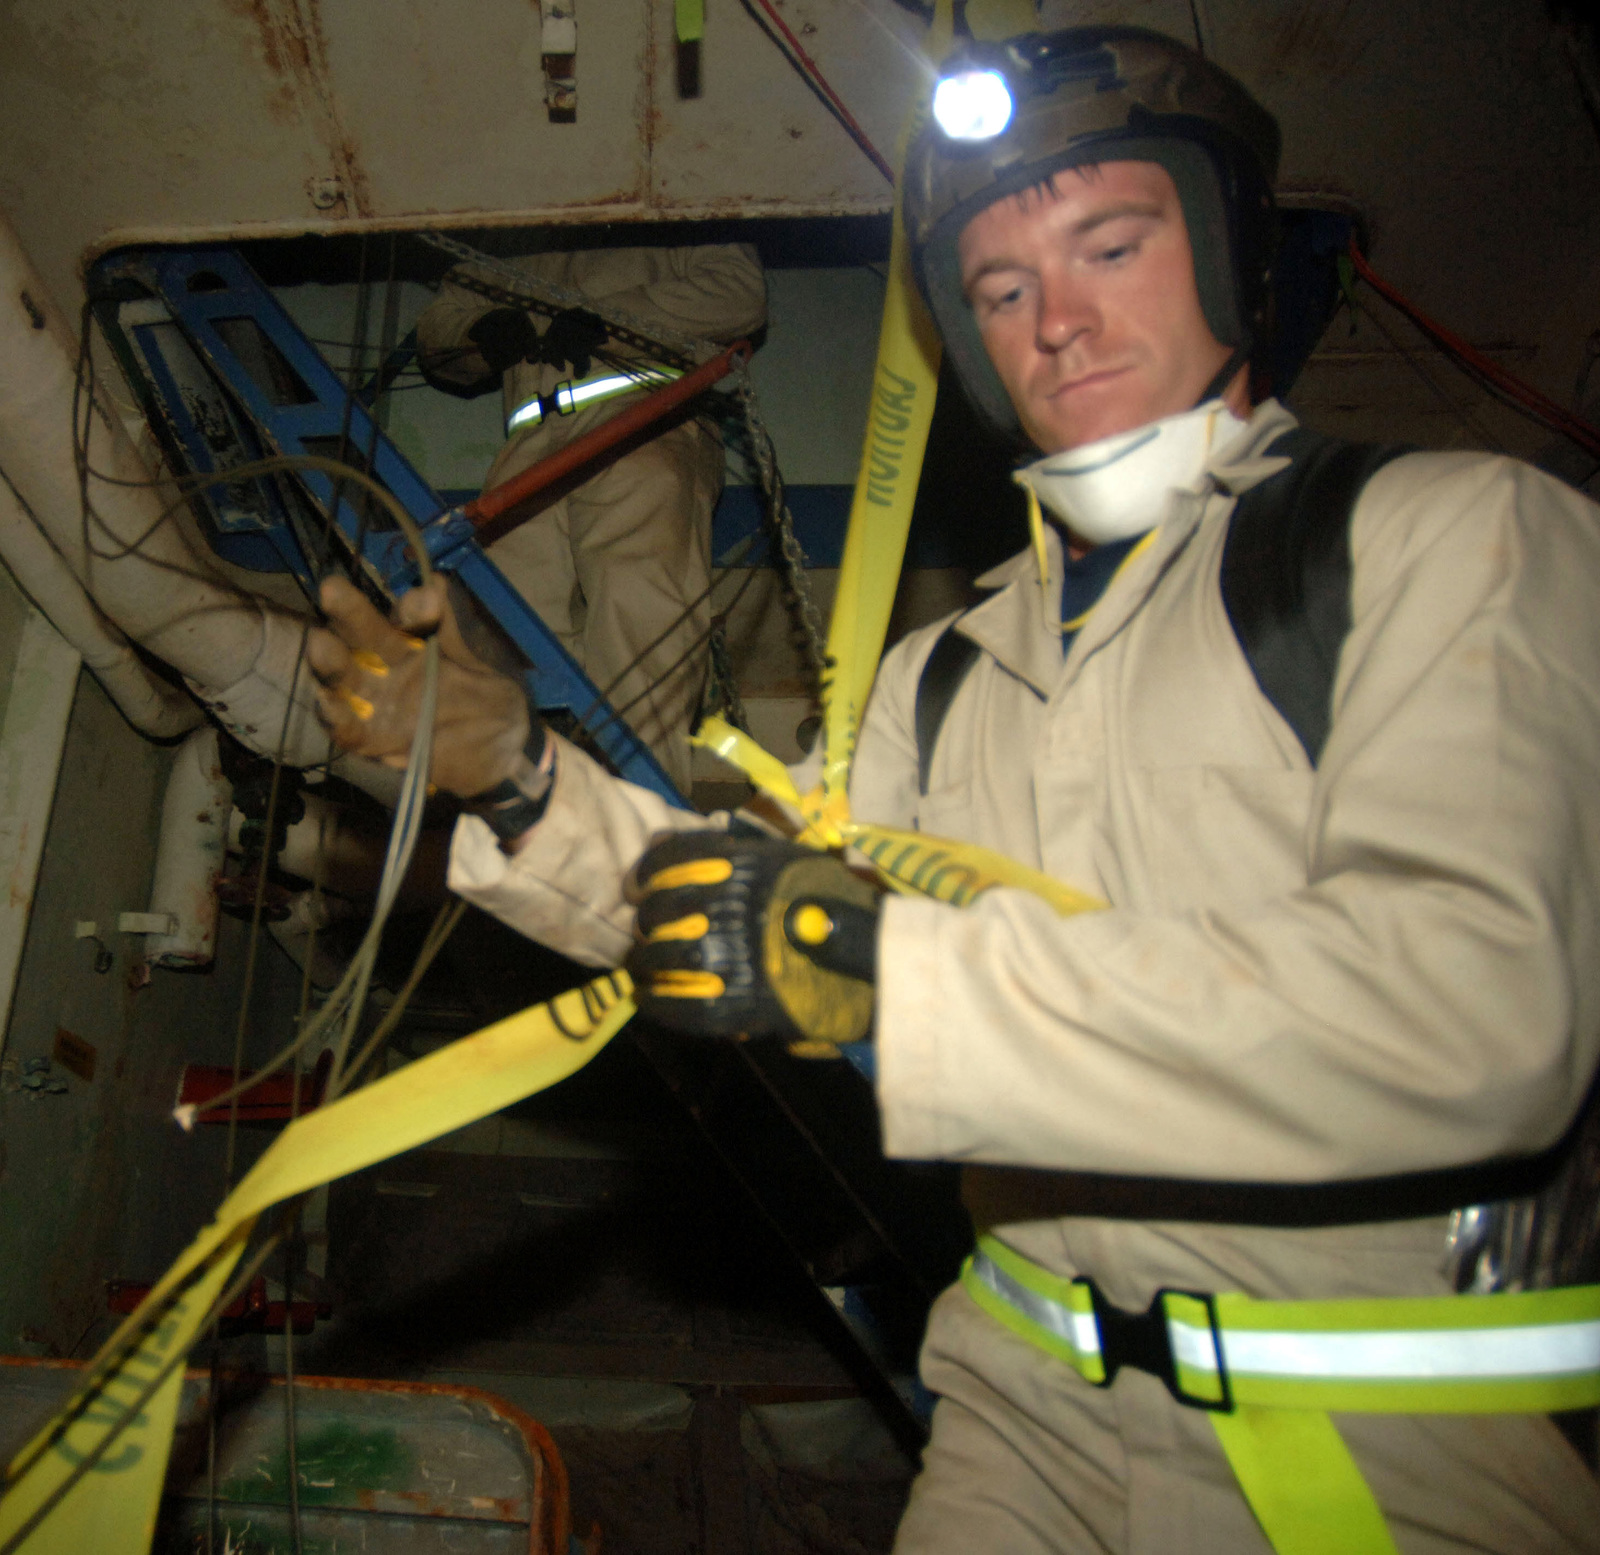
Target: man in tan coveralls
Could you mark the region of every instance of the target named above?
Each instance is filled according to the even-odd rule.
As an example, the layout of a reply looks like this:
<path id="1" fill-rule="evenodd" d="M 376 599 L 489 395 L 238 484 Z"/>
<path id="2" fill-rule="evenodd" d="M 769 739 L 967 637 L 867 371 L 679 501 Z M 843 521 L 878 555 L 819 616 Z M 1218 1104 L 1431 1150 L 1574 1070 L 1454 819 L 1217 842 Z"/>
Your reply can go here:
<path id="1" fill-rule="evenodd" d="M 690 791 L 689 728 L 696 714 L 709 655 L 710 519 L 723 485 L 723 447 L 714 424 L 690 415 L 670 422 L 491 546 L 488 554 L 650 748 L 682 794 Z M 498 304 L 463 284 L 457 269 L 417 321 L 420 366 L 435 385 L 466 397 L 500 387 L 510 435 L 486 476 L 485 487 L 497 486 L 615 415 L 647 390 L 605 393 L 619 366 L 649 367 L 641 349 L 607 338 L 600 318 L 586 309 L 568 309 L 539 332 L 528 312 Z M 544 253 L 515 261 L 532 281 L 548 283 L 692 339 L 726 342 L 754 333 L 766 322 L 765 281 L 754 248 L 742 244 L 670 248 L 636 247 Z M 566 411 L 557 386 L 587 382 L 605 395 Z"/>
<path id="2" fill-rule="evenodd" d="M 677 812 L 530 726 L 517 689 L 469 660 L 446 620 L 448 722 L 439 726 L 437 780 L 479 801 L 454 837 L 451 886 L 528 934 L 598 967 L 628 961 L 646 1015 L 704 1038 L 751 1030 L 802 1035 L 824 1023 L 789 970 L 801 949 L 871 1023 L 887 1153 L 967 1161 L 969 1203 L 1011 1261 L 1065 1290 L 1088 1278 L 1115 1309 L 1141 1314 L 1161 1289 L 1312 1301 L 1420 1296 L 1456 1310 L 1449 1241 L 1448 1171 L 1544 1151 L 1567 1131 L 1593 1078 L 1600 1025 L 1600 513 L 1578 494 L 1514 460 L 1473 454 L 1408 454 L 1380 467 L 1355 498 L 1343 557 L 1347 625 L 1326 694 L 1327 736 L 1311 745 L 1265 693 L 1218 586 L 1239 501 L 1285 469 L 1289 412 L 1248 402 L 1242 365 L 1262 313 L 1276 128 L 1237 84 L 1178 44 L 1128 28 L 1013 39 L 1005 66 L 1029 87 L 992 152 L 921 136 L 907 166 L 907 223 L 925 292 L 973 402 L 998 422 L 1009 414 L 1045 456 L 1021 474 L 1053 515 L 1041 545 L 983 580 L 994 593 L 954 623 L 977 651 L 930 752 L 919 751 L 918 682 L 950 622 L 910 635 L 885 658 L 861 734 L 850 794 L 857 817 L 987 846 L 1106 900 L 1108 909 L 1065 918 L 1027 891 L 994 888 L 967 908 L 867 891 L 841 864 L 814 855 Z M 935 1304 L 922 1364 L 937 1403 L 930 1447 L 896 1546 L 901 1555 L 1091 1551 L 1249 1555 L 1269 1547 L 1203 1409 L 1180 1402 L 1135 1358 L 1104 1388 L 1026 1338 L 965 1282 Z M 1545 1414 L 1344 1414 L 1335 1423 L 1387 1519 L 1388 1535 L 1298 1548 L 1526 1552 L 1600 1549 L 1600 1494 L 1587 1467 Z M 354 592 L 330 583 L 313 654 L 333 732 L 349 747 L 398 759 L 405 742 L 354 717 L 343 694 L 413 706 L 417 656 Z M 439 619 L 440 595 L 415 591 L 397 613 L 411 627 Z M 350 649 L 380 651 L 395 672 L 371 676 Z"/>

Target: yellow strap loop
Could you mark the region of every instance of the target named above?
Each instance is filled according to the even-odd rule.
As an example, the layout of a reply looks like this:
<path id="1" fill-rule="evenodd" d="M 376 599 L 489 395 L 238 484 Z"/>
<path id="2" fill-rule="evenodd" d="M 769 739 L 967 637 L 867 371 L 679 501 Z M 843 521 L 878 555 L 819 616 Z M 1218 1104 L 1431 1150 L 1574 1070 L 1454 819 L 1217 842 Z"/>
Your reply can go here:
<path id="1" fill-rule="evenodd" d="M 1320 1411 L 1271 1409 L 1245 1405 L 1230 1413 L 1213 1413 L 1209 1416 L 1231 1467 L 1250 1506 L 1277 1555 L 1399 1555 L 1376 1500 L 1329 1415 Z"/>

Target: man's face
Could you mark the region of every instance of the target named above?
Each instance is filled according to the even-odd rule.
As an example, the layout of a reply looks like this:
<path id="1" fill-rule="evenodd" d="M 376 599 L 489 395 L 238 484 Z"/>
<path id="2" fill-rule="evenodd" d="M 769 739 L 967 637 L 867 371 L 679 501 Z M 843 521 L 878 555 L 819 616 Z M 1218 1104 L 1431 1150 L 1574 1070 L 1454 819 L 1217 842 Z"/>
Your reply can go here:
<path id="1" fill-rule="evenodd" d="M 1211 332 L 1200 307 L 1188 235 L 1175 185 L 1164 168 L 1149 162 L 1115 161 L 1057 175 L 1054 186 L 999 200 L 971 219 L 959 237 L 962 282 L 984 344 L 1030 438 L 1046 454 L 1073 448 L 1191 408 L 1231 353 Z"/>

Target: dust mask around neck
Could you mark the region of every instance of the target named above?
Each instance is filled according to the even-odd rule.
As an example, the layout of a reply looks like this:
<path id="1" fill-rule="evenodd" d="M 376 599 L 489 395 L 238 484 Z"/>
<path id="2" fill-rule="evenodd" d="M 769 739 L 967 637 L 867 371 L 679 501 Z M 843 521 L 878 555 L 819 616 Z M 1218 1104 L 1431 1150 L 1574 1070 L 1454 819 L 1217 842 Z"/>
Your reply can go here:
<path id="1" fill-rule="evenodd" d="M 1094 546 L 1136 536 L 1163 523 L 1170 513 L 1176 492 L 1196 490 L 1210 459 L 1235 440 L 1247 425 L 1216 398 L 1191 410 L 1077 448 L 1047 456 L 1017 471 L 1013 478 L 1082 540 Z"/>

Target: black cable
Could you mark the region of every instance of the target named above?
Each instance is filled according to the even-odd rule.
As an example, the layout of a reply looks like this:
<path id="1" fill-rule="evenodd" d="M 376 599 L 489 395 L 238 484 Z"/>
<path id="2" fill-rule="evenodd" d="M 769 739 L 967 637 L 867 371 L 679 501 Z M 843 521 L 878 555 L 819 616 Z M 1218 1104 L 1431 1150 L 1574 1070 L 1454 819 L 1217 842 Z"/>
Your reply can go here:
<path id="1" fill-rule="evenodd" d="M 626 714 L 641 701 L 657 692 L 676 674 L 683 664 L 708 643 L 715 628 L 715 620 L 713 626 L 698 635 L 673 662 L 630 700 L 619 707 L 608 707 L 597 723 L 590 725 L 587 719 L 601 708 L 601 702 L 594 703 L 579 720 L 579 724 L 594 740 L 613 725 L 624 720 Z M 736 607 L 760 569 L 748 569 L 733 598 L 720 614 L 723 621 Z"/>
<path id="2" fill-rule="evenodd" d="M 385 283 L 384 306 L 377 357 L 380 371 L 394 349 L 398 321 L 398 284 L 396 276 L 397 240 L 391 232 L 389 242 L 388 270 Z M 366 407 L 369 425 L 369 435 L 364 467 L 370 474 L 375 471 L 377 445 L 381 434 L 380 409 L 384 397 L 380 395 L 374 403 Z M 372 509 L 371 500 L 363 500 L 359 505 L 356 530 L 351 549 L 356 558 L 362 558 Z M 352 402 L 356 391 L 353 383 L 347 390 L 345 413 L 347 421 L 352 412 Z"/>
<path id="3" fill-rule="evenodd" d="M 350 462 L 350 428 L 358 387 L 363 376 L 370 305 L 370 289 L 367 278 L 368 234 L 362 232 L 359 249 L 355 335 L 357 344 L 348 365 L 345 396 L 342 410 L 337 457 L 343 462 Z M 327 532 L 331 534 L 337 527 L 337 516 L 343 489 L 342 482 L 336 480 L 333 484 L 326 510 L 325 521 Z"/>

